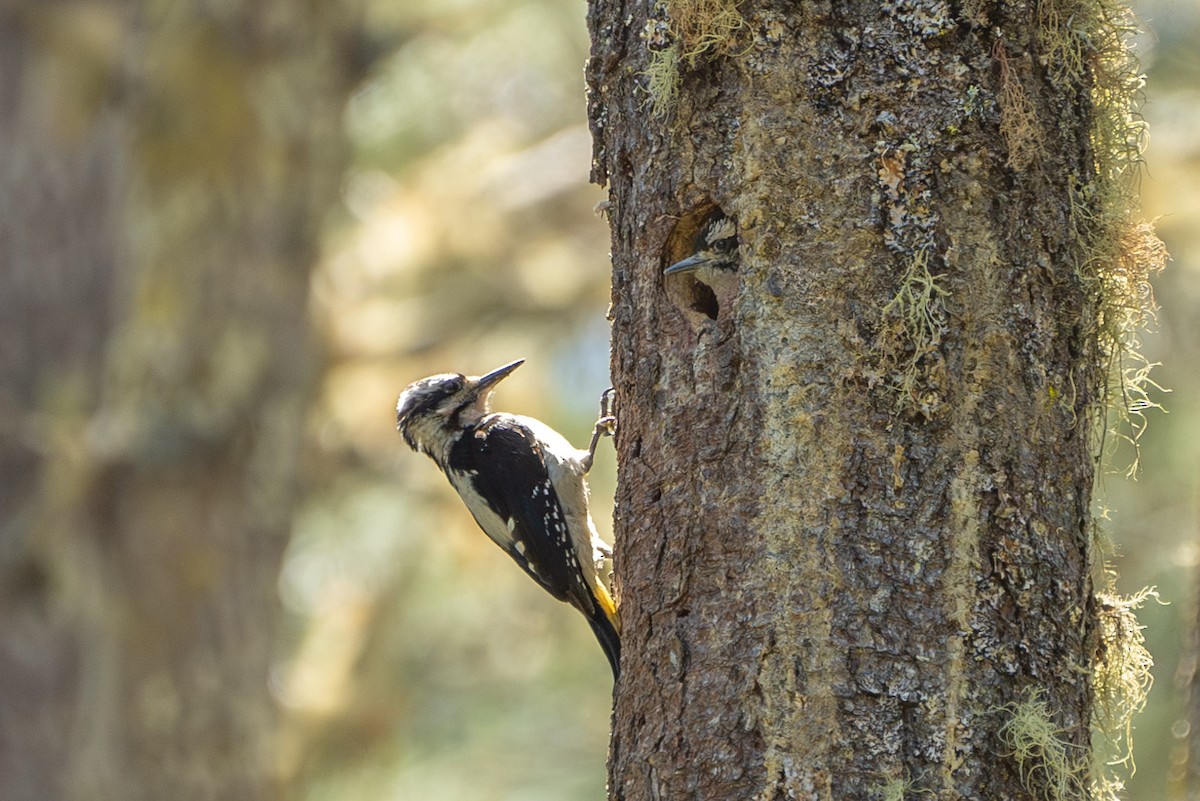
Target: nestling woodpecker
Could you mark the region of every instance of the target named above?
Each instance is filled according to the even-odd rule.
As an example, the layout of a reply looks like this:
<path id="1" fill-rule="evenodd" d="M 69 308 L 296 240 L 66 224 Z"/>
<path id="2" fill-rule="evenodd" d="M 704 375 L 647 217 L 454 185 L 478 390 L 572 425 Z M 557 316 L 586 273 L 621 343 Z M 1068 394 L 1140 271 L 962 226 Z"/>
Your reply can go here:
<path id="1" fill-rule="evenodd" d="M 692 255 L 667 267 L 663 275 L 693 273 L 697 279 L 712 288 L 733 278 L 738 265 L 738 240 L 736 223 L 718 210 L 713 213 L 700 228 L 694 240 Z"/>
<path id="2" fill-rule="evenodd" d="M 585 481 L 600 437 L 613 432 L 615 420 L 608 412 L 607 395 L 588 450 L 575 449 L 560 433 L 534 418 L 490 411 L 490 397 L 497 384 L 524 362 L 519 360 L 481 376 L 437 374 L 412 383 L 400 394 L 397 404 L 397 428 L 410 447 L 429 456 L 444 473 L 486 535 L 509 554 L 525 572 L 556 599 L 569 603 L 584 614 L 612 667 L 615 681 L 619 674 L 620 626 L 614 601 L 600 578 L 598 564 L 609 549 L 597 535 L 588 507 L 588 489 Z"/>

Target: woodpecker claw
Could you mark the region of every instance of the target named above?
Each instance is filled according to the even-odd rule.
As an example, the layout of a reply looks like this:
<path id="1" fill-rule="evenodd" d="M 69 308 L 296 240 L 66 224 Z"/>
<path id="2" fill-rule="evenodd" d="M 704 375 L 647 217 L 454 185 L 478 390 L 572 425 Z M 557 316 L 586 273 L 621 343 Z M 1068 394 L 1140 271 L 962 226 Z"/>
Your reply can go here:
<path id="1" fill-rule="evenodd" d="M 616 391 L 614 387 L 609 387 L 602 393 L 600 403 L 600 419 L 609 423 L 609 436 L 615 432 L 616 416 Z"/>
<path id="2" fill-rule="evenodd" d="M 590 470 L 593 462 L 596 448 L 601 437 L 606 436 L 610 437 L 615 435 L 617 420 L 615 413 L 615 389 L 611 387 L 602 392 L 600 404 L 600 415 L 594 426 L 593 434 L 586 456 L 583 461 L 585 473 Z"/>

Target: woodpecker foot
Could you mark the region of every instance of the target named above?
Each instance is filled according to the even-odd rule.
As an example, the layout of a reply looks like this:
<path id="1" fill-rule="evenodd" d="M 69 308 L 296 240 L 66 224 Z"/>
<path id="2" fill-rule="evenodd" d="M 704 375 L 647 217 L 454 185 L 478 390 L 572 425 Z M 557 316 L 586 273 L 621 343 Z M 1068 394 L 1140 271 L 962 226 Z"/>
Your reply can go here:
<path id="1" fill-rule="evenodd" d="M 585 472 L 590 470 L 593 461 L 596 448 L 601 437 L 606 436 L 614 436 L 618 419 L 615 414 L 615 389 L 611 387 L 602 393 L 600 405 L 600 415 L 594 427 L 593 434 L 586 456 L 583 461 Z"/>
<path id="2" fill-rule="evenodd" d="M 597 431 L 602 431 L 602 436 L 614 436 L 617 424 L 616 407 L 616 388 L 610 387 L 602 393 L 600 403 L 600 413 L 596 425 Z"/>

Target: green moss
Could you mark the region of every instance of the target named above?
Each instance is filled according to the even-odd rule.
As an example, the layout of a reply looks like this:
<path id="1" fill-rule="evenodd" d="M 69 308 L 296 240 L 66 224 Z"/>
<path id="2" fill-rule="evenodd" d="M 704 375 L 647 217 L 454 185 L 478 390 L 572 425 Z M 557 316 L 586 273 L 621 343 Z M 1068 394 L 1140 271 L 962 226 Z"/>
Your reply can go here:
<path id="1" fill-rule="evenodd" d="M 1135 476 L 1139 470 L 1140 454 L 1138 443 L 1148 424 L 1146 411 L 1162 408 L 1154 397 L 1167 391 L 1152 379 L 1152 370 L 1159 365 L 1149 361 L 1141 352 L 1141 332 L 1154 317 L 1156 309 L 1149 277 L 1163 269 L 1169 257 L 1164 245 L 1154 232 L 1152 223 L 1137 220 L 1119 205 L 1112 205 L 1106 219 L 1097 220 L 1097 225 L 1108 237 L 1100 241 L 1095 251 L 1093 268 L 1082 273 L 1091 291 L 1096 310 L 1096 336 L 1105 371 L 1101 406 L 1096 415 L 1107 417 L 1107 424 L 1097 428 L 1104 436 L 1096 450 L 1108 463 L 1122 465 L 1126 476 Z M 1105 445 L 1127 445 L 1128 456 L 1118 456 L 1116 450 Z"/>
<path id="2" fill-rule="evenodd" d="M 1090 175 L 1081 176 L 1072 193 L 1072 223 L 1077 244 L 1076 272 L 1090 297 L 1093 338 L 1105 375 L 1094 413 L 1102 420 L 1095 430 L 1115 434 L 1097 444 L 1103 457 L 1105 442 L 1126 442 L 1133 448 L 1127 472 L 1137 471 L 1137 442 L 1145 428 L 1145 410 L 1159 407 L 1151 396 L 1158 387 L 1149 376 L 1154 366 L 1141 355 L 1139 333 L 1156 311 L 1149 278 L 1162 269 L 1169 257 L 1151 222 L 1139 219 L 1136 186 L 1147 128 L 1134 110 L 1144 82 L 1139 63 L 1129 43 L 1137 28 L 1129 8 L 1115 0 L 1040 0 L 1037 10 L 1041 63 L 1061 86 L 1083 86 L 1089 93 L 1093 113 Z"/>
<path id="3" fill-rule="evenodd" d="M 1126 443 L 1130 452 L 1124 472 L 1136 475 L 1139 457 L 1138 440 L 1146 428 L 1145 411 L 1160 407 L 1154 396 L 1162 390 L 1150 376 L 1154 366 L 1140 352 L 1140 332 L 1153 320 L 1156 309 L 1150 278 L 1164 268 L 1169 256 L 1152 223 L 1139 217 L 1136 187 L 1147 129 L 1135 110 L 1144 80 L 1129 41 L 1137 29 L 1129 9 L 1114 0 L 1042 0 L 1037 7 L 1042 64 L 1058 82 L 1087 88 L 1092 105 L 1091 171 L 1071 189 L 1071 219 L 1077 254 L 1075 272 L 1089 296 L 1091 336 L 1103 375 L 1096 381 L 1100 390 L 1092 409 L 1097 422 L 1097 458 L 1111 464 L 1117 458 L 1110 445 Z M 1094 696 L 1092 793 L 1095 798 L 1114 799 L 1124 786 L 1115 767 L 1132 769 L 1132 720 L 1144 706 L 1151 683 L 1151 661 L 1135 613 L 1154 592 L 1148 589 L 1127 598 L 1112 591 L 1112 575 L 1105 573 L 1097 579 L 1103 590 L 1096 594 L 1098 647 L 1092 670 Z M 1101 574 L 1112 549 L 1099 525 L 1102 515 L 1096 519 L 1094 560 Z"/>
<path id="4" fill-rule="evenodd" d="M 905 799 L 914 799 L 919 796 L 935 796 L 934 791 L 927 789 L 916 789 L 914 781 L 907 774 L 902 777 L 895 777 L 887 780 L 883 783 L 869 788 L 870 797 L 879 801 L 905 801 Z"/>
<path id="5" fill-rule="evenodd" d="M 1115 799 L 1123 785 L 1113 767 L 1128 767 L 1131 773 L 1135 770 L 1132 751 L 1133 741 L 1133 719 L 1144 707 L 1153 682 L 1151 671 L 1153 660 L 1145 645 L 1143 627 L 1137 622 L 1136 613 L 1149 598 L 1158 599 L 1158 594 L 1152 587 L 1129 596 L 1103 592 L 1096 597 L 1099 628 L 1099 653 L 1093 665 L 1095 760 L 1093 794 L 1099 799 Z"/>
<path id="6" fill-rule="evenodd" d="M 1087 795 L 1088 762 L 1085 748 L 1072 744 L 1063 738 L 1064 731 L 1053 722 L 1050 709 L 1040 689 L 1034 689 L 1021 701 L 1005 705 L 998 710 L 1007 718 L 997 733 L 1006 750 L 1001 754 L 1015 762 L 1023 785 L 1030 794 L 1047 801 L 1066 801 L 1070 799 L 1084 799 Z"/>
<path id="7" fill-rule="evenodd" d="M 879 340 L 880 346 L 886 358 L 893 366 L 892 386 L 898 393 L 901 406 L 919 408 L 926 405 L 918 398 L 922 358 L 937 348 L 946 329 L 946 315 L 945 302 L 950 293 L 941 282 L 943 275 L 933 275 L 929 268 L 929 248 L 921 248 L 915 252 L 909 261 L 896 294 L 882 309 L 883 324 Z"/>
<path id="8" fill-rule="evenodd" d="M 652 114 L 657 117 L 665 116 L 673 110 L 677 102 L 681 78 L 679 67 L 679 45 L 673 44 L 661 50 L 651 50 L 650 55 L 650 64 L 643 74 L 647 81 L 647 90 Z"/>
<path id="9" fill-rule="evenodd" d="M 871 788 L 871 794 L 873 798 L 877 798 L 881 801 L 903 801 L 908 793 L 911 789 L 911 781 L 903 778 L 896 778 L 888 781 L 883 784 Z"/>
<path id="10" fill-rule="evenodd" d="M 1040 153 L 1044 137 L 1032 104 L 1022 84 L 1016 65 L 1011 63 L 1002 39 L 998 39 L 993 50 L 993 57 L 999 68 L 999 88 L 997 99 L 1000 116 L 1000 131 L 1006 142 L 1008 153 L 1008 166 L 1018 172 L 1025 171 Z"/>
<path id="11" fill-rule="evenodd" d="M 668 0 L 668 7 L 673 29 L 684 46 L 683 53 L 693 65 L 700 56 L 711 53 L 721 56 L 731 53 L 738 33 L 746 24 L 734 0 Z"/>
<path id="12" fill-rule="evenodd" d="M 686 59 L 688 68 L 694 68 L 705 55 L 725 56 L 731 53 L 738 33 L 746 24 L 734 0 L 665 0 L 653 5 L 643 36 L 649 48 L 649 65 L 642 74 L 647 80 L 646 88 L 652 112 L 657 117 L 665 116 L 673 110 L 677 101 L 681 77 L 681 60 Z"/>

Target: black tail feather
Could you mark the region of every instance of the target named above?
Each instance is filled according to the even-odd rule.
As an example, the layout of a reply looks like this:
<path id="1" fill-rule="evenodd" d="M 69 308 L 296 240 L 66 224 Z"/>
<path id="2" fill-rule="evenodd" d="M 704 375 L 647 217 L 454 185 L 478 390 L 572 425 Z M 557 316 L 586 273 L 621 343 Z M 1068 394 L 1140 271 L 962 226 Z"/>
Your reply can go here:
<path id="1" fill-rule="evenodd" d="M 611 666 L 615 682 L 619 679 L 620 663 L 620 636 L 612 623 L 604 613 L 603 610 L 597 609 L 594 615 L 588 616 L 588 621 Z"/>

